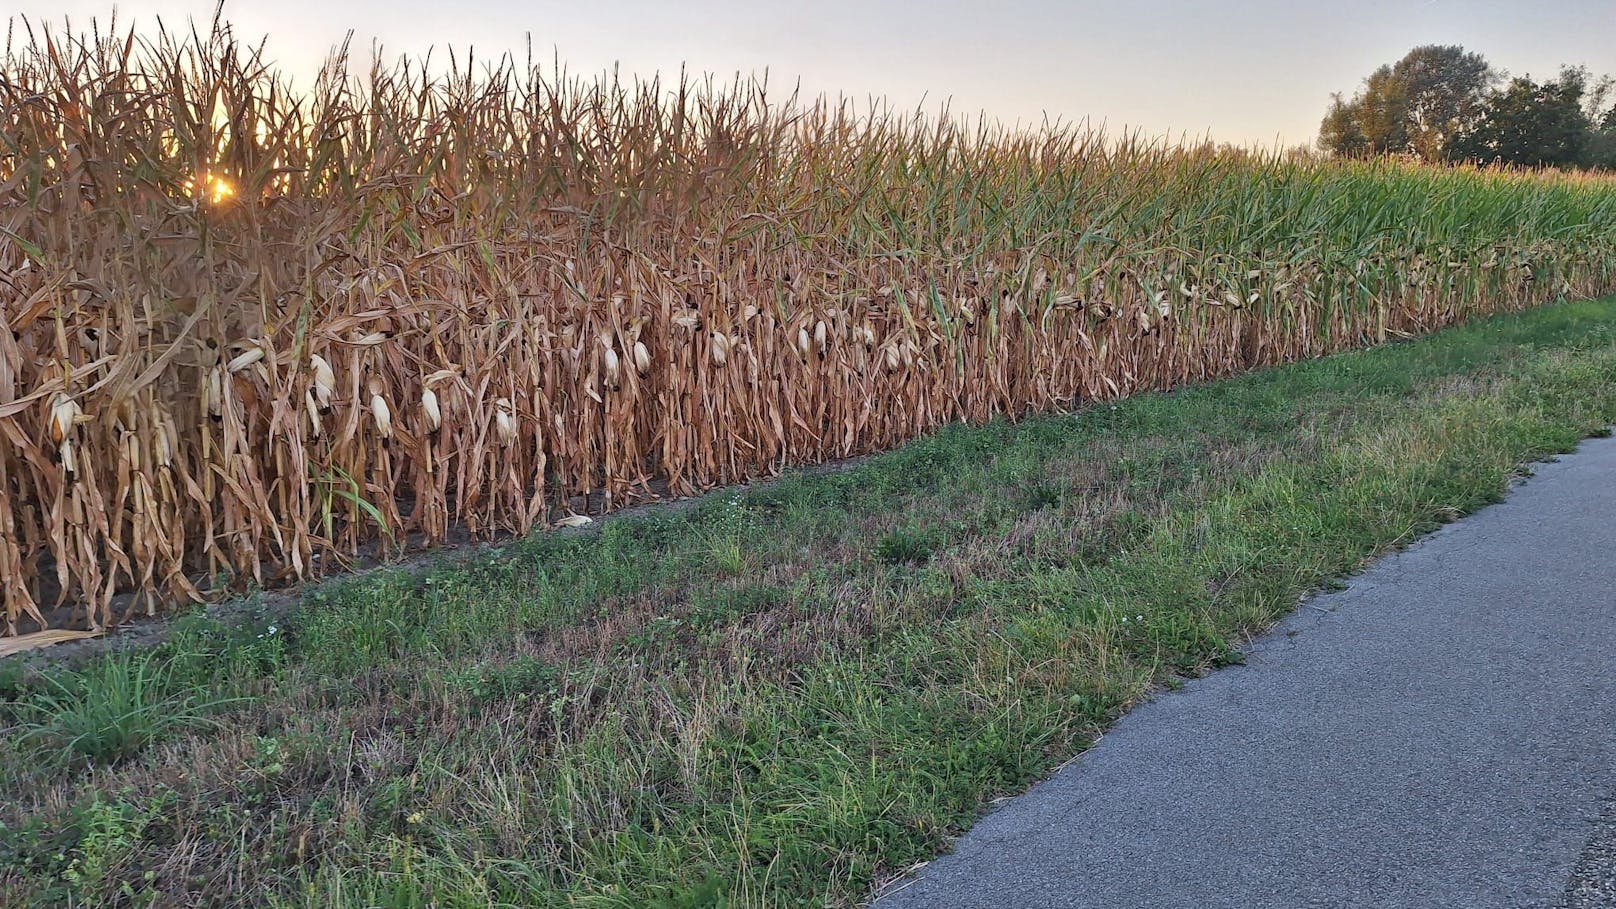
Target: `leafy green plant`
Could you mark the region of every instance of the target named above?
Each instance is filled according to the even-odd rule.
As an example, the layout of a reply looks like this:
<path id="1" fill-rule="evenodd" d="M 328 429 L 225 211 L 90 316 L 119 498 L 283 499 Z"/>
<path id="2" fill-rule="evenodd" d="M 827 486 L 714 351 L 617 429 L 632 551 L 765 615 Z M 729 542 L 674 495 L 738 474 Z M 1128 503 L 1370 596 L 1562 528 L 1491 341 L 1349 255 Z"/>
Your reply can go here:
<path id="1" fill-rule="evenodd" d="M 149 825 L 160 813 L 160 803 L 137 805 L 119 800 L 96 799 L 81 811 L 78 827 L 80 838 L 61 877 L 81 895 L 106 899 L 118 896 L 133 904 L 150 904 L 151 896 L 143 896 L 131 882 L 119 879 L 118 871 Z"/>
<path id="2" fill-rule="evenodd" d="M 345 502 L 354 510 L 364 515 L 389 540 L 393 539 L 392 529 L 382 512 L 371 502 L 365 498 L 360 483 L 340 467 L 333 467 L 315 478 L 319 503 L 319 524 L 323 533 L 330 538 L 335 532 L 335 518 L 338 512 L 338 501 Z"/>
<path id="3" fill-rule="evenodd" d="M 447 679 L 450 685 L 462 691 L 473 703 L 481 705 L 503 700 L 547 700 L 555 690 L 559 679 L 557 667 L 532 655 L 521 654 L 503 662 L 478 664 L 451 672 Z"/>
<path id="4" fill-rule="evenodd" d="M 708 554 L 712 565 L 724 573 L 732 576 L 741 574 L 746 566 L 746 536 L 753 529 L 755 522 L 748 506 L 738 492 L 723 497 L 711 508 L 707 510 L 705 523 Z"/>
<path id="5" fill-rule="evenodd" d="M 1065 491 L 1061 484 L 1042 480 L 1033 483 L 1021 489 L 1018 495 L 1020 505 L 1024 511 L 1038 511 L 1058 505 L 1061 501 Z"/>

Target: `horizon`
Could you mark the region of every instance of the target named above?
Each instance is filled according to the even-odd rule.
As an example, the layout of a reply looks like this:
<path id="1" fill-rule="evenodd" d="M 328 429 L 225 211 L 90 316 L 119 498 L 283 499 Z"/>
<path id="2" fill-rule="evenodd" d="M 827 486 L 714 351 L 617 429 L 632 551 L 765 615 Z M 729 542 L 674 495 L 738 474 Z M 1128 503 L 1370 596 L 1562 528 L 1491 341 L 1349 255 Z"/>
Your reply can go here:
<path id="1" fill-rule="evenodd" d="M 585 15 L 553 0 L 518 10 L 510 0 L 473 0 L 450 11 L 414 0 L 385 5 L 375 0 L 340 4 L 287 0 L 269 11 L 226 2 L 221 18 L 246 45 L 265 44 L 265 59 L 304 88 L 328 54 L 350 34 L 356 60 L 442 57 L 448 51 L 486 61 L 508 54 L 523 61 L 530 46 L 536 61 L 558 60 L 572 75 L 618 71 L 626 79 L 676 78 L 682 70 L 697 78 L 763 78 L 784 94 L 885 102 L 895 109 L 976 119 L 981 113 L 1011 130 L 1058 122 L 1181 142 L 1210 142 L 1276 150 L 1313 144 L 1333 91 L 1352 96 L 1372 70 L 1423 44 L 1459 44 L 1482 54 L 1500 74 L 1549 78 L 1565 66 L 1585 66 L 1596 75 L 1616 71 L 1616 52 L 1598 39 L 1600 21 L 1616 28 L 1616 7 L 1576 0 L 1549 17 L 1493 0 L 1427 0 L 1411 10 L 1383 0 L 1365 9 L 1299 8 L 1274 0 L 1250 0 L 1215 9 L 1189 0 L 1165 0 L 1121 10 L 1096 4 L 1024 0 L 992 13 L 957 2 L 941 4 L 932 18 L 911 21 L 895 4 L 835 2 L 807 11 L 789 7 L 756 8 L 730 0 L 712 0 L 675 9 L 641 0 Z M 113 4 L 68 0 L 47 8 L 23 9 L 9 18 L 78 32 L 116 16 L 120 28 L 150 34 L 160 18 L 166 26 L 212 21 L 215 3 L 157 0 Z M 863 9 L 880 29 L 835 36 L 836 9 Z M 884 40 L 899 23 L 917 31 L 913 41 L 865 50 L 859 42 Z M 1145 21 L 1164 28 L 1164 40 L 1127 46 Z M 973 39 L 979 51 L 967 60 L 943 58 Z M 1068 46 L 1095 49 L 1096 53 L 1059 58 L 1054 49 Z M 1042 16 L 1049 27 L 1025 36 L 1015 30 Z M 1173 47 L 1197 32 L 1207 37 L 1176 55 Z"/>

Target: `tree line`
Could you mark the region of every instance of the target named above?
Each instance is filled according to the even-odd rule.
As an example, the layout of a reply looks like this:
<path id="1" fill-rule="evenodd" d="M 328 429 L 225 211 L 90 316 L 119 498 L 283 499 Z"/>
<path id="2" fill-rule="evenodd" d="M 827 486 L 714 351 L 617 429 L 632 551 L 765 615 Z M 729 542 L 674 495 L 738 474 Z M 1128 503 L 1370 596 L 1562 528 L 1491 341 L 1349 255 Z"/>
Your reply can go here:
<path id="1" fill-rule="evenodd" d="M 1575 167 L 1616 169 L 1616 81 L 1609 76 L 1595 78 L 1583 67 L 1564 67 L 1557 77 L 1540 83 L 1529 76 L 1508 77 L 1493 68 L 1482 55 L 1457 46 L 1430 45 L 1415 48 L 1397 62 L 1377 68 L 1350 99 L 1337 92 L 1321 124 L 1318 146 L 1326 152 L 1351 156 L 1399 155 L 1429 162 L 1469 162 L 1537 167 Z"/>

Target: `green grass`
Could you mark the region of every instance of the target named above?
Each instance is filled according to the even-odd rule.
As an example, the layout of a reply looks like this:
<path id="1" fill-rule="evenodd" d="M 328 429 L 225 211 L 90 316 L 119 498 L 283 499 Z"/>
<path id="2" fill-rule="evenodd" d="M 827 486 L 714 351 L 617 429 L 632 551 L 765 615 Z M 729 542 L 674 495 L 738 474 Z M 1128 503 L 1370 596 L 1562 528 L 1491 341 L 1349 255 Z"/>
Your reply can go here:
<path id="1" fill-rule="evenodd" d="M 641 907 L 854 905 L 885 877 L 934 854 L 993 797 L 1016 792 L 1080 749 L 1138 699 L 1187 675 L 1239 659 L 1241 641 L 1372 556 L 1498 498 L 1522 463 L 1565 450 L 1616 422 L 1616 298 L 1488 320 L 1428 338 L 1056 416 L 948 430 L 840 472 L 800 474 L 684 509 L 610 521 L 594 532 L 537 536 L 419 572 L 385 571 L 316 588 L 280 625 L 190 618 L 142 664 L 163 669 L 147 703 L 206 719 L 146 727 L 161 711 L 112 709 L 113 724 L 136 724 L 112 748 L 61 759 L 63 734 L 27 731 L 107 711 L 70 675 L 7 675 L 0 783 L 11 796 L 0 809 L 0 902 L 9 905 L 546 906 Z M 110 657 L 80 671 L 112 674 L 126 657 Z"/>
<path id="2" fill-rule="evenodd" d="M 20 744 L 49 763 L 61 766 L 114 763 L 139 753 L 148 743 L 182 730 L 213 725 L 207 713 L 228 703 L 226 699 L 207 699 L 197 687 L 175 678 L 173 658 L 142 652 L 117 652 L 95 662 L 86 671 L 41 675 L 32 692 L 16 701 L 11 707 Z"/>

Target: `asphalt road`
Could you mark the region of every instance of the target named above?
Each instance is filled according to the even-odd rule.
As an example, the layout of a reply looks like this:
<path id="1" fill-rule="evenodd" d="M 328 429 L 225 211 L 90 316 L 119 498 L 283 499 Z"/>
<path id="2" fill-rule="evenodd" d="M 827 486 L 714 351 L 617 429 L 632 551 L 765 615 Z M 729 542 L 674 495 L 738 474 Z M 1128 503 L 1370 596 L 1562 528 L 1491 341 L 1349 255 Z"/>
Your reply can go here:
<path id="1" fill-rule="evenodd" d="M 1616 819 L 1608 801 L 1616 792 L 1616 439 L 1587 442 L 1577 453 L 1543 466 L 1500 505 L 1490 507 L 1371 567 L 1338 593 L 1316 597 L 1251 648 L 1246 665 L 1219 671 L 1136 709 L 1079 760 L 984 818 L 946 855 L 886 891 L 875 909 L 965 909 L 1303 907 L 1457 909 L 1616 906 Z"/>

